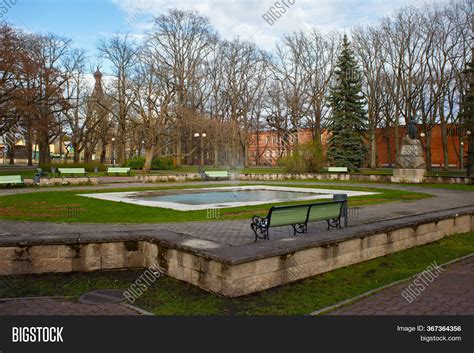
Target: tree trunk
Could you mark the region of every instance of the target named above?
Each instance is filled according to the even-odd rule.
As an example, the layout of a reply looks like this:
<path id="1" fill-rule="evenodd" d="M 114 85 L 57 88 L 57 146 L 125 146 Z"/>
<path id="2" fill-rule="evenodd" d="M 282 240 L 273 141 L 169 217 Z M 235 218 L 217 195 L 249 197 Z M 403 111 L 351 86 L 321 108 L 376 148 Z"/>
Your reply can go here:
<path id="1" fill-rule="evenodd" d="M 219 163 L 219 149 L 217 144 L 215 144 L 214 147 L 214 166 L 217 167 Z"/>
<path id="2" fill-rule="evenodd" d="M 426 134 L 426 162 L 427 170 L 431 170 L 432 168 L 432 163 L 431 144 L 431 131 Z"/>
<path id="3" fill-rule="evenodd" d="M 28 166 L 33 166 L 32 153 L 33 155 L 33 148 L 31 136 L 31 132 L 29 131 L 27 131 L 25 138 L 26 149 L 28 164 Z"/>
<path id="4" fill-rule="evenodd" d="M 154 152 L 152 147 L 146 146 L 145 151 L 145 161 L 143 169 L 143 173 L 148 173 L 150 172 L 153 158 Z"/>
<path id="5" fill-rule="evenodd" d="M 449 168 L 448 144 L 447 130 L 443 108 L 443 105 L 440 105 L 440 111 L 439 109 L 440 115 L 441 139 L 443 152 L 443 170 L 448 170 Z"/>
<path id="6" fill-rule="evenodd" d="M 371 129 L 371 133 L 370 137 L 371 141 L 371 159 L 370 166 L 373 170 L 374 169 L 377 167 L 377 145 L 376 136 L 375 127 L 372 127 Z"/>
<path id="7" fill-rule="evenodd" d="M 51 163 L 50 149 L 49 146 L 49 137 L 47 132 L 40 132 L 39 137 L 38 145 L 39 151 L 39 165 L 42 165 Z"/>
<path id="8" fill-rule="evenodd" d="M 182 164 L 182 150 L 181 135 L 181 131 L 179 125 L 176 130 L 177 141 L 176 142 L 176 167 L 180 167 Z"/>
<path id="9" fill-rule="evenodd" d="M 9 163 L 10 165 L 14 165 L 15 163 L 15 145 L 13 142 L 9 144 Z"/>
<path id="10" fill-rule="evenodd" d="M 102 147 L 100 157 L 100 162 L 101 164 L 105 164 L 106 162 L 107 149 L 107 145 L 106 144 L 102 144 Z"/>

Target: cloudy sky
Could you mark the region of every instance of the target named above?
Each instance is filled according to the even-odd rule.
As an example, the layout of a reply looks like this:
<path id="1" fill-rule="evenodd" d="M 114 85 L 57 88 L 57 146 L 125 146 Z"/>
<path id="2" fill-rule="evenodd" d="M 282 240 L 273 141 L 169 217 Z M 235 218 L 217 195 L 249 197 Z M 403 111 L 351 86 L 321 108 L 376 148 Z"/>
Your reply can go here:
<path id="1" fill-rule="evenodd" d="M 99 39 L 116 32 L 130 32 L 138 37 L 151 26 L 151 18 L 172 8 L 187 9 L 196 9 L 203 15 L 207 16 L 222 38 L 231 39 L 238 36 L 244 39 L 251 39 L 264 49 L 271 50 L 276 40 L 284 34 L 296 30 L 306 30 L 315 27 L 324 32 L 334 30 L 349 31 L 351 27 L 357 24 L 370 24 L 391 13 L 396 8 L 407 5 L 421 6 L 423 1 L 415 0 L 278 0 L 285 11 L 277 21 L 271 25 L 262 17 L 269 14 L 277 1 L 273 0 L 150 0 L 0 0 L 0 4 L 12 2 L 6 14 L 0 13 L 0 20 L 5 20 L 11 24 L 32 32 L 52 32 L 72 39 L 75 45 L 89 50 L 91 55 L 95 54 L 96 45 Z"/>

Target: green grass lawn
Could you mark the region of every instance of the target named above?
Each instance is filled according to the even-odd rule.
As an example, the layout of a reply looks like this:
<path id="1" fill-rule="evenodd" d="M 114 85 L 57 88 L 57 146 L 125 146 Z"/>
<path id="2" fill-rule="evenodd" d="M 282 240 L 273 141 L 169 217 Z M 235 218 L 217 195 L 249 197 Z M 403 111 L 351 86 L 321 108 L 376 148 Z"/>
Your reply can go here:
<path id="1" fill-rule="evenodd" d="M 420 272 L 435 261 L 438 265 L 474 252 L 474 232 L 465 234 L 453 235 L 436 242 L 329 272 L 291 284 L 286 285 L 254 294 L 232 299 L 208 293 L 188 284 L 163 275 L 133 304 L 159 315 L 260 315 L 264 314 L 283 315 L 302 315 L 334 304 L 388 284 L 411 276 Z M 120 271 L 85 273 L 6 276 L 0 277 L 0 298 L 31 296 L 69 296 L 76 298 L 86 292 L 97 289 L 121 288 L 126 290 L 144 271 L 136 270 L 134 271 Z"/>
<path id="2" fill-rule="evenodd" d="M 96 223 L 139 223 L 154 222 L 207 221 L 207 210 L 185 212 L 161 208 L 157 208 L 95 199 L 79 196 L 77 194 L 88 193 L 138 191 L 145 191 L 143 188 L 136 189 L 101 190 L 97 189 L 91 190 L 53 191 L 12 195 L 0 197 L 0 219 L 35 221 Z M 351 197 L 349 201 L 350 207 L 389 202 L 410 201 L 431 197 L 427 194 L 401 191 L 397 190 L 373 189 L 364 187 L 328 186 L 319 186 L 326 189 L 341 190 L 376 191 L 378 194 L 366 196 Z M 271 204 L 263 205 L 221 209 L 219 220 L 242 219 L 249 219 L 255 214 L 265 215 Z M 158 190 L 181 189 L 201 187 L 209 187 L 209 185 L 197 186 L 156 187 L 147 188 L 146 190 Z M 289 183 L 284 186 L 313 188 L 316 186 L 302 185 L 295 183 Z M 290 202 L 281 204 L 295 204 Z M 70 212 L 73 207 L 75 212 Z"/>

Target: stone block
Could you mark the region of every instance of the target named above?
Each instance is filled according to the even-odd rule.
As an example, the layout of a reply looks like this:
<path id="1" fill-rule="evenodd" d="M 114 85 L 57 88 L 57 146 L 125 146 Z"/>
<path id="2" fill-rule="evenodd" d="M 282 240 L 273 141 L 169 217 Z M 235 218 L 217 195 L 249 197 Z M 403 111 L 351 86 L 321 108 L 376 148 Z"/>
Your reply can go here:
<path id="1" fill-rule="evenodd" d="M 79 246 L 69 245 L 58 245 L 58 257 L 61 258 L 69 258 L 78 257 L 80 252 L 80 248 Z"/>
<path id="2" fill-rule="evenodd" d="M 17 259 L 18 258 L 17 251 L 21 251 L 21 248 L 15 247 L 0 247 L 0 261 L 4 262 L 7 261 L 12 261 Z"/>
<path id="3" fill-rule="evenodd" d="M 33 259 L 32 263 L 32 267 L 34 268 L 35 273 L 49 273 L 53 272 L 57 273 L 66 272 L 72 272 L 72 259 L 48 258 L 42 258 L 40 259 Z"/>
<path id="4" fill-rule="evenodd" d="M 426 173 L 426 169 L 394 169 L 393 171 L 393 175 L 391 178 L 391 182 L 396 183 L 423 183 L 425 178 Z"/>
<path id="5" fill-rule="evenodd" d="M 110 257 L 122 256 L 125 252 L 125 248 L 123 243 L 119 242 L 117 243 L 104 243 L 100 244 L 100 246 L 101 256 Z"/>
<path id="6" fill-rule="evenodd" d="M 467 226 L 471 227 L 471 216 L 469 215 L 464 215 L 462 216 L 456 217 L 454 220 L 454 225 L 457 226 Z"/>
<path id="7" fill-rule="evenodd" d="M 414 229 L 410 227 L 411 228 L 406 227 L 408 228 L 404 228 L 393 231 L 388 234 L 388 239 L 389 239 L 394 242 L 395 242 L 409 238 L 414 237 L 416 233 Z"/>
<path id="8" fill-rule="evenodd" d="M 127 263 L 126 259 L 123 253 L 119 255 L 105 256 L 101 256 L 101 268 L 104 269 L 120 269 L 126 267 Z"/>
<path id="9" fill-rule="evenodd" d="M 99 270 L 102 268 L 101 263 L 101 258 L 99 257 L 81 257 L 79 258 L 73 258 L 72 261 L 72 265 L 73 271 L 86 271 L 84 272 L 95 271 Z"/>
<path id="10" fill-rule="evenodd" d="M 433 232 L 436 232 L 436 227 L 437 229 L 436 223 L 433 222 L 433 223 L 422 224 L 417 227 L 416 230 L 416 236 L 417 236 Z"/>
<path id="11" fill-rule="evenodd" d="M 339 243 L 339 254 L 343 254 L 352 252 L 360 250 L 363 245 L 364 242 L 368 242 L 371 240 L 367 239 L 370 237 L 368 237 L 364 238 L 364 240 L 360 238 L 346 241 Z"/>
<path id="12" fill-rule="evenodd" d="M 437 224 L 437 230 L 445 229 L 448 228 L 452 228 L 454 225 L 454 219 L 450 218 L 448 219 L 440 220 Z"/>
<path id="13" fill-rule="evenodd" d="M 34 260 L 41 259 L 51 259 L 58 258 L 58 246 L 56 245 L 38 245 L 36 246 L 31 246 L 29 249 L 29 253 L 30 259 Z"/>
<path id="14" fill-rule="evenodd" d="M 8 260 L 2 261 L 5 259 L 0 258 L 0 275 L 9 275 L 13 274 L 13 265 L 15 261 L 11 260 L 6 261 Z M 17 262 L 19 262 L 18 260 Z"/>
<path id="15" fill-rule="evenodd" d="M 80 257 L 96 257 L 100 258 L 101 254 L 101 244 L 91 243 L 89 244 L 81 244 L 79 254 L 80 252 Z"/>
<path id="16" fill-rule="evenodd" d="M 384 245 L 388 242 L 388 235 L 385 233 L 380 233 L 367 237 L 366 236 L 367 241 L 367 245 L 366 247 L 364 243 L 364 248 L 369 248 Z"/>
<path id="17" fill-rule="evenodd" d="M 127 267 L 133 268 L 137 268 L 145 266 L 144 265 L 143 257 L 141 252 L 128 252 L 127 255 Z"/>

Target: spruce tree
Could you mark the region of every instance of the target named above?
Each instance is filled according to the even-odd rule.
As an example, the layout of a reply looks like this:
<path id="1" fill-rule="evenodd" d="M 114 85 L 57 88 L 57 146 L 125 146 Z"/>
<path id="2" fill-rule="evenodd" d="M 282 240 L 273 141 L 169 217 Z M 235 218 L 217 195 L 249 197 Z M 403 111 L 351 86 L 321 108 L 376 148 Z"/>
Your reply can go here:
<path id="1" fill-rule="evenodd" d="M 468 89 L 464 97 L 461 105 L 460 114 L 461 121 L 462 125 L 466 132 L 469 131 L 472 133 L 468 136 L 468 158 L 466 167 L 468 176 L 473 176 L 474 164 L 474 97 L 474 57 L 473 56 L 465 71 L 469 84 Z M 473 54 L 474 56 L 474 49 L 473 50 Z"/>
<path id="2" fill-rule="evenodd" d="M 368 123 L 367 114 L 365 108 L 366 103 L 362 91 L 362 78 L 354 55 L 347 37 L 345 34 L 343 41 L 341 53 L 338 59 L 335 71 L 335 85 L 331 87 L 329 100 L 331 109 L 331 114 L 328 127 L 329 135 L 327 153 L 327 158 L 331 166 L 342 167 L 346 167 L 350 170 L 356 170 L 362 167 L 368 152 L 366 144 L 366 135 Z"/>

